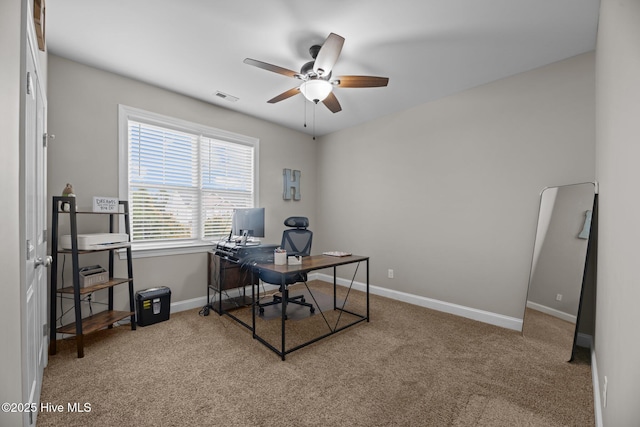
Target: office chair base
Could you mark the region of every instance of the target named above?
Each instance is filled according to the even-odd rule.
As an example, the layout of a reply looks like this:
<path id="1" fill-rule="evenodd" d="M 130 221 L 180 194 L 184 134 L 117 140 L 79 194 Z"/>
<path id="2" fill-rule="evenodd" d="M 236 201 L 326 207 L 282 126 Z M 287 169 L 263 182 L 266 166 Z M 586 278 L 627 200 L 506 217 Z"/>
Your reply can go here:
<path id="1" fill-rule="evenodd" d="M 309 307 L 311 313 L 313 314 L 315 312 L 315 308 L 312 303 L 307 303 L 303 295 L 297 295 L 299 296 L 289 297 L 286 302 L 299 305 Z M 264 307 L 273 305 L 282 304 L 282 296 L 278 295 L 274 295 L 272 301 L 265 303 L 258 303 L 259 310 L 259 314 L 262 315 L 264 314 Z M 285 320 L 288 318 L 285 312 Z"/>

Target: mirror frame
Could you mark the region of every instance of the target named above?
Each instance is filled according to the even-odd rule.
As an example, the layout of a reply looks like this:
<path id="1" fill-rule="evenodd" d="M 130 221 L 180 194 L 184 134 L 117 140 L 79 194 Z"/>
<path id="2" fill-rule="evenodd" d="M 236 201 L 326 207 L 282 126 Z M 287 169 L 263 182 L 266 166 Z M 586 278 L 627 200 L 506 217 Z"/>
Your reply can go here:
<path id="1" fill-rule="evenodd" d="M 594 189 L 593 196 L 592 213 L 585 255 L 585 259 L 581 277 L 576 319 L 570 355 L 569 362 L 573 361 L 575 358 L 578 339 L 580 322 L 582 314 L 587 274 L 591 257 L 595 256 L 596 249 L 597 223 L 598 182 L 580 182 L 580 183 L 552 186 L 548 186 L 542 189 L 539 194 L 539 202 L 536 226 L 536 237 L 534 241 L 526 296 L 525 301 L 521 334 L 525 337 L 525 324 L 527 305 L 531 291 L 532 280 L 534 271 L 534 264 L 536 260 L 536 252 L 537 236 L 540 225 L 540 215 L 542 211 L 542 204 L 544 192 L 549 189 L 582 185 L 587 184 L 592 184 Z"/>

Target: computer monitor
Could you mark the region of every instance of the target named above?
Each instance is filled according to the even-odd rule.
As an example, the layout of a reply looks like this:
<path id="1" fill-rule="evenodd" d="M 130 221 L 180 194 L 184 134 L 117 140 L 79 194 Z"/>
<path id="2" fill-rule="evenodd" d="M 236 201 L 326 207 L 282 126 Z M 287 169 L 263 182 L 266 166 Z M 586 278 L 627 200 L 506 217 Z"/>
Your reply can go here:
<path id="1" fill-rule="evenodd" d="M 264 231 L 265 227 L 265 208 L 238 208 L 234 210 L 232 221 L 232 227 L 231 234 L 235 236 L 254 237 L 265 237 Z"/>

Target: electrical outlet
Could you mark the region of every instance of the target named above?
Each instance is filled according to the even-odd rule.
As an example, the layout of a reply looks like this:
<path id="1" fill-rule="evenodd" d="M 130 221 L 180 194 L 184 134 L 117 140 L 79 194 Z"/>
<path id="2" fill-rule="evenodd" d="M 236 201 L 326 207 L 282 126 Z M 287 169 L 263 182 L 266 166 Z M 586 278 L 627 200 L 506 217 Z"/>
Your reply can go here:
<path id="1" fill-rule="evenodd" d="M 557 294 L 556 297 L 556 301 L 562 301 L 563 295 L 561 294 Z"/>
<path id="2" fill-rule="evenodd" d="M 608 384 L 608 380 L 607 376 L 604 376 L 603 396 L 603 407 L 606 408 L 607 404 L 607 396 Z"/>
<path id="3" fill-rule="evenodd" d="M 394 279 L 394 270 L 392 269 L 388 269 L 388 278 L 392 279 L 393 277 Z"/>

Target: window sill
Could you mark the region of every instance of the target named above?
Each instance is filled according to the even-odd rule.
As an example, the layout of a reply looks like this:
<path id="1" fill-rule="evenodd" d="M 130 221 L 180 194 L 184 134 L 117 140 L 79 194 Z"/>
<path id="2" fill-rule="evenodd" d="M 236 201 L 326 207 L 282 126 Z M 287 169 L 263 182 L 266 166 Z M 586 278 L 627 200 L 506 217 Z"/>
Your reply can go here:
<path id="1" fill-rule="evenodd" d="M 141 258 L 168 256 L 201 253 L 207 252 L 211 250 L 215 247 L 215 242 L 211 241 L 202 241 L 200 242 L 191 242 L 183 244 L 175 244 L 170 247 L 165 245 L 151 244 L 132 243 L 131 247 L 132 259 Z M 117 250 L 119 259 L 123 260 L 127 260 L 127 253 L 126 249 Z"/>

